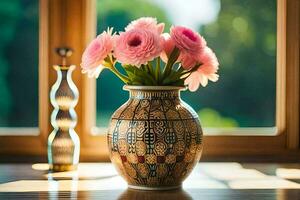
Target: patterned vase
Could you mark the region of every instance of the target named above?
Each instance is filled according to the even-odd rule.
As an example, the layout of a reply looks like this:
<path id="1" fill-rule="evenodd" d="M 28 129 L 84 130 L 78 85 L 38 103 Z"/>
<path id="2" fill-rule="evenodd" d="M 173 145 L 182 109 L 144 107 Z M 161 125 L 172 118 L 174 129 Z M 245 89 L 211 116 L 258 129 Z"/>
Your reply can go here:
<path id="1" fill-rule="evenodd" d="M 182 182 L 190 173 L 200 158 L 202 151 L 202 129 L 197 114 L 191 107 L 181 100 L 179 91 L 185 89 L 181 87 L 166 86 L 124 86 L 124 89 L 129 91 L 130 95 L 129 100 L 118 109 L 115 112 L 112 116 L 108 133 L 108 143 L 111 160 L 120 174 L 128 183 L 128 187 L 135 189 L 154 190 L 158 190 L 173 189 L 181 187 Z"/>

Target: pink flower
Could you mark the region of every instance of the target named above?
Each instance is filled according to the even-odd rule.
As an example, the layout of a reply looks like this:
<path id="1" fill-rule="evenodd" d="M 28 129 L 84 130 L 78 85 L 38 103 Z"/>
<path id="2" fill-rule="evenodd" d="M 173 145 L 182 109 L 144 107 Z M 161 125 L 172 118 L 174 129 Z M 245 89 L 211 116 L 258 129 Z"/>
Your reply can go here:
<path id="1" fill-rule="evenodd" d="M 166 63 L 167 63 L 169 57 L 173 50 L 175 46 L 175 43 L 174 42 L 168 33 L 164 33 L 163 35 L 162 33 L 163 41 L 163 50 L 161 54 L 160 55 L 161 59 Z"/>
<path id="2" fill-rule="evenodd" d="M 148 17 L 144 17 L 140 18 L 131 22 L 125 29 L 125 31 L 127 31 L 138 28 L 145 29 L 152 31 L 160 35 L 163 32 L 165 24 L 163 23 L 161 23 L 157 24 L 157 20 L 156 18 Z"/>
<path id="3" fill-rule="evenodd" d="M 180 52 L 179 61 L 181 61 L 183 68 L 188 69 L 194 67 L 198 62 L 199 64 L 200 56 L 206 46 L 206 42 L 204 38 L 198 33 L 193 31 L 190 29 L 180 26 L 174 26 L 176 27 L 171 27 L 170 34 L 177 48 L 179 48 Z"/>
<path id="4" fill-rule="evenodd" d="M 116 39 L 116 47 L 114 51 L 114 55 L 120 63 L 133 65 L 138 67 L 143 64 L 147 64 L 147 62 L 152 60 L 160 54 L 162 50 L 162 38 L 157 34 L 153 32 L 146 29 L 137 28 L 135 29 L 131 29 L 125 32 L 121 32 L 119 36 Z"/>
<path id="5" fill-rule="evenodd" d="M 82 73 L 87 73 L 89 77 L 98 77 L 100 73 L 106 66 L 104 66 L 105 62 L 104 59 L 112 52 L 114 45 L 114 41 L 112 33 L 112 29 L 107 29 L 109 30 L 105 31 L 99 35 L 91 42 L 85 50 L 82 57 L 81 68 L 82 66 Z"/>
<path id="6" fill-rule="evenodd" d="M 179 57 L 178 60 L 180 61 L 183 68 L 188 70 L 192 68 L 196 65 L 199 64 L 199 59 L 200 55 L 195 54 L 195 55 L 184 52 L 181 52 Z"/>
<path id="7" fill-rule="evenodd" d="M 199 88 L 200 84 L 204 87 L 208 84 L 208 80 L 215 82 L 218 80 L 219 76 L 217 73 L 219 64 L 217 58 L 214 53 L 210 48 L 206 47 L 203 53 L 200 58 L 202 65 L 197 69 L 198 70 L 193 72 L 187 77 L 185 81 L 185 85 L 188 85 L 190 91 L 195 91 Z"/>

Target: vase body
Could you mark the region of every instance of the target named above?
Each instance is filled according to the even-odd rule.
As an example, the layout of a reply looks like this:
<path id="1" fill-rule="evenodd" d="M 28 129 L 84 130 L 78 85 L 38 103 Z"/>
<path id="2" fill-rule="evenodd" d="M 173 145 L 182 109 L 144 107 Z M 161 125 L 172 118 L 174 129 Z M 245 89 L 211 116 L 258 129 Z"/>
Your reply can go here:
<path id="1" fill-rule="evenodd" d="M 79 96 L 77 88 L 72 80 L 72 73 L 75 68 L 75 65 L 67 66 L 59 66 L 57 65 L 53 67 L 57 72 L 57 79 L 55 83 L 51 89 L 50 96 L 51 104 L 53 105 L 54 109 L 51 116 L 51 123 L 54 129 L 51 133 L 48 138 L 48 160 L 50 167 L 53 171 L 65 171 L 72 170 L 76 169 L 79 161 L 80 142 L 79 138 L 74 129 L 76 125 L 77 121 L 77 117 L 76 113 L 74 109 L 78 101 L 78 96 Z"/>
<path id="2" fill-rule="evenodd" d="M 199 160 L 202 152 L 202 129 L 196 112 L 189 106 L 180 99 L 180 87 L 173 87 L 165 86 L 161 87 L 149 86 L 124 86 L 125 90 L 129 90 L 130 96 L 129 100 L 118 109 L 115 112 L 112 116 L 108 132 L 108 144 L 111 160 L 122 177 L 128 182 L 128 186 L 132 188 L 153 190 L 158 189 L 171 189 L 180 187 L 182 182 L 189 174 Z"/>

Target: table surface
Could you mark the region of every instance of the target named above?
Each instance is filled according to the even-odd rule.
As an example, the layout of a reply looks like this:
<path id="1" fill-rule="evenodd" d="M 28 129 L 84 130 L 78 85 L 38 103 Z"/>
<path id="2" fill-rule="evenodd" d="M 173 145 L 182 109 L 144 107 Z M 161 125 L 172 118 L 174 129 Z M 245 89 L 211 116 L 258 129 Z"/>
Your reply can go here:
<path id="1" fill-rule="evenodd" d="M 229 162 L 225 163 L 199 163 L 189 177 L 183 184 L 183 188 L 179 190 L 165 191 L 146 191 L 127 189 L 126 183 L 117 173 L 110 163 L 81 163 L 77 171 L 54 173 L 48 173 L 48 164 L 0 164 L 0 199 L 96 199 L 103 199 L 107 200 L 114 199 L 182 199 L 202 199 L 206 200 L 213 199 L 262 199 L 266 200 L 271 199 L 283 200 L 290 199 L 300 199 L 300 164 L 254 164 L 248 163 L 244 164 L 238 163 Z"/>

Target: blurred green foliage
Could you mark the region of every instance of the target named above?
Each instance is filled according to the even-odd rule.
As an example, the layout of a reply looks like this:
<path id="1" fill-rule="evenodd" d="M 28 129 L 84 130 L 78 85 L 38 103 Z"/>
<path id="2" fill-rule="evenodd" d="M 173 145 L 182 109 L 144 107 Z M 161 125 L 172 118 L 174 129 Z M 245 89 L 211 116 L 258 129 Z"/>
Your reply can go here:
<path id="1" fill-rule="evenodd" d="M 220 82 L 210 84 L 205 88 L 201 88 L 195 93 L 183 92 L 183 99 L 198 111 L 204 126 L 220 127 L 225 126 L 258 127 L 275 125 L 276 45 L 276 0 L 220 0 L 221 8 L 218 18 L 215 22 L 199 27 L 199 31 L 206 39 L 209 45 L 216 53 L 220 62 Z M 25 126 L 38 126 L 38 120 L 38 0 L 0 0 L 0 7 L 0 126 L 16 127 Z M 152 1 L 148 0 L 97 0 L 97 29 L 99 33 L 109 26 L 114 26 L 116 31 L 122 31 L 131 20 L 144 16 L 156 17 L 159 22 L 166 22 L 166 32 L 172 23 L 172 19 L 168 17 L 165 11 Z M 112 112 L 128 99 L 128 93 L 122 90 L 122 82 L 108 71 L 104 71 L 97 82 L 97 106 L 98 124 L 105 127 Z"/>
<path id="2" fill-rule="evenodd" d="M 207 88 L 198 90 L 195 94 L 187 94 L 186 97 L 191 104 L 198 110 L 204 107 L 210 107 L 220 112 L 223 116 L 230 117 L 236 120 L 241 127 L 250 127 L 275 126 L 276 73 L 276 0 L 243 0 L 239 1 L 233 0 L 221 0 L 221 9 L 217 21 L 211 24 L 204 26 L 200 31 L 207 41 L 209 46 L 215 51 L 220 63 L 220 80 L 215 84 L 210 84 Z"/>
<path id="3" fill-rule="evenodd" d="M 206 38 L 208 45 L 215 51 L 220 63 L 220 80 L 216 83 L 211 83 L 205 88 L 201 88 L 195 93 L 187 92 L 183 92 L 182 96 L 185 101 L 198 111 L 202 122 L 205 126 L 216 127 L 254 127 L 275 126 L 276 49 L 276 0 L 220 0 L 221 8 L 216 22 L 199 27 L 199 32 Z M 167 23 L 166 32 L 172 21 L 160 7 L 152 2 L 147 0 L 130 0 L 126 1 L 118 0 L 97 0 L 98 25 L 97 29 L 99 34 L 109 26 L 116 27 L 117 31 L 123 30 L 126 25 L 132 20 L 144 16 L 149 16 L 156 17 L 158 21 Z M 128 96 L 127 92 L 122 91 L 122 83 L 113 74 L 108 71 L 104 71 L 100 76 L 97 82 L 97 113 L 98 117 L 97 124 L 101 126 L 107 126 L 110 114 L 127 100 Z"/>
<path id="4" fill-rule="evenodd" d="M 33 127 L 38 126 L 38 41 L 38 0 L 1 0 L 0 3 L 0 82 L 0 126 L 5 127 Z"/>
<path id="5" fill-rule="evenodd" d="M 155 16 L 159 22 L 163 22 L 166 24 L 166 28 L 169 29 L 171 25 L 169 20 L 163 10 L 154 4 L 150 1 L 146 0 L 126 0 L 128 1 L 120 0 L 97 0 L 97 30 L 102 32 L 102 31 L 107 29 L 107 27 L 114 27 L 114 31 L 124 31 L 124 28 L 129 22 L 142 16 Z"/>
<path id="6" fill-rule="evenodd" d="M 228 117 L 224 117 L 219 114 L 216 110 L 209 108 L 202 108 L 198 113 L 199 117 L 201 120 L 203 126 L 206 127 L 221 127 L 225 128 L 230 127 L 238 127 L 239 125 L 236 120 L 233 119 Z"/>

